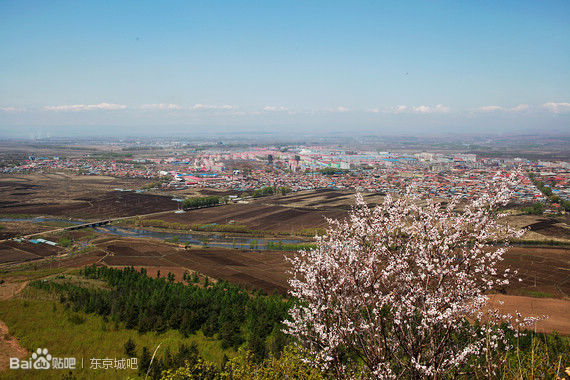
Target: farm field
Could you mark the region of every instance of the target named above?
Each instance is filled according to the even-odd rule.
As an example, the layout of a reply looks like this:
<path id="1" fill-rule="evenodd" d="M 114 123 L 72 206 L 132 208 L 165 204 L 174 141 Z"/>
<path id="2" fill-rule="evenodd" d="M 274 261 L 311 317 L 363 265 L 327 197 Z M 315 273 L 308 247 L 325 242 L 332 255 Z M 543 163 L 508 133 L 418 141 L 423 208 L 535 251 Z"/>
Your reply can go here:
<path id="1" fill-rule="evenodd" d="M 160 216 L 161 220 L 168 222 L 192 224 L 226 224 L 230 223 L 246 226 L 253 230 L 294 234 L 304 229 L 325 228 L 328 224 L 326 219 L 342 219 L 347 216 L 348 212 L 355 202 L 355 193 L 349 191 L 315 190 L 313 191 L 304 191 L 284 196 L 278 195 L 251 200 L 247 203 L 230 204 L 221 207 L 207 208 L 195 210 L 181 214 L 169 214 Z M 382 201 L 383 195 L 375 193 L 363 194 L 366 203 L 372 206 Z"/>
<path id="2" fill-rule="evenodd" d="M 81 219 L 93 219 L 135 215 L 177 209 L 177 202 L 171 200 L 171 196 L 164 196 L 115 190 L 116 189 L 137 189 L 149 181 L 140 179 L 125 179 L 102 176 L 72 176 L 63 174 L 39 174 L 0 178 L 0 214 L 20 214 L 60 216 Z"/>
<path id="3" fill-rule="evenodd" d="M 185 271 L 191 272 L 196 271 L 215 279 L 220 278 L 255 289 L 259 289 L 269 293 L 276 292 L 285 293 L 287 289 L 287 273 L 288 265 L 285 259 L 285 255 L 294 253 L 266 251 L 252 251 L 233 249 L 211 248 L 202 248 L 184 249 L 174 245 L 138 239 L 123 239 L 102 242 L 98 247 L 107 253 L 100 263 L 114 267 L 121 267 L 130 266 L 147 268 L 151 275 L 159 271 L 164 275 L 170 272 L 176 275 L 177 279 L 181 280 Z"/>
<path id="4" fill-rule="evenodd" d="M 267 291 L 277 291 L 282 292 L 287 289 L 287 271 L 289 267 L 285 256 L 297 254 L 293 252 L 271 251 L 257 251 L 217 248 L 202 248 L 184 249 L 172 244 L 123 238 L 96 245 L 108 254 L 101 262 L 110 266 L 134 266 L 159 268 L 163 274 L 170 268 L 178 268 L 203 273 L 213 278 L 222 278 L 234 282 L 245 284 Z M 570 300 L 570 274 L 567 269 L 570 265 L 570 249 L 557 248 L 511 247 L 501 265 L 518 271 L 518 275 L 523 281 L 513 281 L 503 290 L 507 294 L 512 295 L 546 297 Z"/>

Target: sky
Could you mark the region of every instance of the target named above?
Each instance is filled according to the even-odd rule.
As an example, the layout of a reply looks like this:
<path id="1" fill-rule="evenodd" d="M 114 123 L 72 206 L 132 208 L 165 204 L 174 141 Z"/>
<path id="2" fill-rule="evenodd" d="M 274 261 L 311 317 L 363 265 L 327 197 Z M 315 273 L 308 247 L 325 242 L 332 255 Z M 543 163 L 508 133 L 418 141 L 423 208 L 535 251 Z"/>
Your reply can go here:
<path id="1" fill-rule="evenodd" d="M 32 134 L 163 134 L 202 131 L 287 131 L 292 133 L 359 132 L 380 134 L 501 133 L 552 132 L 570 134 L 570 1 L 562 1 L 290 1 L 0 1 L 0 136 L 28 136 Z"/>

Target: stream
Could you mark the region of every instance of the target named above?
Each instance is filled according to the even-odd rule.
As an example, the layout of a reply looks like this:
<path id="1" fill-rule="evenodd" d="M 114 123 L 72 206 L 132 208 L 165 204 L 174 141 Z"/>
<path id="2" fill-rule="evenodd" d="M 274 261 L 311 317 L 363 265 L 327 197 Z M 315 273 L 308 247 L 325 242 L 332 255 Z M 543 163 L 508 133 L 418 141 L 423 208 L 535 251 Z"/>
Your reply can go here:
<path id="1" fill-rule="evenodd" d="M 179 232 L 175 233 L 171 232 L 154 231 L 127 227 L 120 227 L 109 225 L 95 227 L 96 231 L 123 237 L 144 238 L 154 238 L 162 240 L 169 240 L 176 239 L 180 243 L 186 243 L 213 247 L 230 248 L 236 248 L 252 250 L 262 250 L 266 248 L 268 243 L 299 244 L 307 243 L 306 241 L 294 239 L 273 239 L 244 236 L 225 236 L 219 233 L 195 233 Z M 59 222 L 73 224 L 83 224 L 87 222 L 67 219 L 36 217 L 34 218 L 0 218 L 0 222 L 30 222 L 34 223 L 53 222 Z"/>

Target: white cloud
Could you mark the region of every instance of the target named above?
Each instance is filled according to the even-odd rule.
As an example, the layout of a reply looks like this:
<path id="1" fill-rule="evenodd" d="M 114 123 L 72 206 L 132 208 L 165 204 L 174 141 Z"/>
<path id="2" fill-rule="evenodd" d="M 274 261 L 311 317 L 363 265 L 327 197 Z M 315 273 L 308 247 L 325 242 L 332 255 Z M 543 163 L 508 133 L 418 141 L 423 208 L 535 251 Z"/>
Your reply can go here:
<path id="1" fill-rule="evenodd" d="M 505 112 L 522 112 L 526 111 L 530 108 L 528 104 L 519 104 L 519 105 L 509 108 L 495 105 L 491 105 L 480 107 L 475 110 L 477 112 L 496 112 L 500 111 Z"/>
<path id="2" fill-rule="evenodd" d="M 219 106 L 215 105 L 195 104 L 189 108 L 196 110 L 230 110 L 234 108 L 233 106 L 229 105 L 223 105 Z"/>
<path id="3" fill-rule="evenodd" d="M 313 109 L 310 113 L 314 114 L 317 113 L 321 112 L 332 113 L 342 113 L 349 112 L 352 110 L 348 107 L 342 106 L 339 106 L 335 107 L 330 107 L 319 109 Z"/>
<path id="4" fill-rule="evenodd" d="M 549 102 L 542 105 L 551 112 L 557 114 L 570 112 L 570 103 L 566 103 L 566 102 L 559 103 Z"/>
<path id="5" fill-rule="evenodd" d="M 71 105 L 47 106 L 44 107 L 45 110 L 52 111 L 61 111 L 65 112 L 72 111 L 81 111 L 104 110 L 122 110 L 128 107 L 125 105 L 114 104 L 106 103 L 102 103 L 98 104 L 88 105 L 83 104 Z"/>
<path id="6" fill-rule="evenodd" d="M 274 112 L 281 111 L 288 111 L 288 109 L 287 107 L 279 106 L 266 106 L 262 109 L 264 109 L 264 111 Z"/>
<path id="7" fill-rule="evenodd" d="M 503 107 L 494 105 L 490 105 L 488 106 L 478 107 L 476 111 L 483 112 L 491 112 L 504 110 Z"/>
<path id="8" fill-rule="evenodd" d="M 527 104 L 520 104 L 516 106 L 509 109 L 507 110 L 510 112 L 521 112 L 525 111 L 529 109 L 529 105 Z"/>
<path id="9" fill-rule="evenodd" d="M 391 111 L 396 114 L 405 112 L 408 108 L 407 106 L 403 105 L 398 105 L 391 107 Z"/>
<path id="10" fill-rule="evenodd" d="M 434 106 L 421 105 L 419 106 L 414 106 L 398 105 L 390 107 L 389 109 L 383 112 L 396 114 L 407 113 L 419 113 L 423 114 L 440 113 L 448 113 L 450 110 L 450 108 L 441 104 Z"/>
<path id="11" fill-rule="evenodd" d="M 373 109 L 369 109 L 366 111 L 373 113 L 379 113 L 380 111 L 380 109 L 378 108 L 371 108 Z"/>
<path id="12" fill-rule="evenodd" d="M 416 113 L 428 114 L 435 113 L 448 113 L 450 110 L 450 108 L 441 104 L 439 104 L 435 106 L 436 107 L 423 105 L 419 106 L 416 106 L 412 107 L 412 111 Z"/>
<path id="13" fill-rule="evenodd" d="M 21 108 L 14 107 L 8 106 L 2 107 L 4 106 L 0 106 L 0 111 L 9 112 L 19 112 L 24 110 Z"/>
<path id="14" fill-rule="evenodd" d="M 175 110 L 179 110 L 183 108 L 182 106 L 175 104 L 169 104 L 161 103 L 159 104 L 145 104 L 140 107 L 141 109 L 146 110 L 168 110 L 166 111 Z"/>
<path id="15" fill-rule="evenodd" d="M 420 113 L 430 113 L 432 112 L 430 107 L 428 106 L 422 105 L 420 106 L 416 106 L 412 107 L 413 112 Z"/>

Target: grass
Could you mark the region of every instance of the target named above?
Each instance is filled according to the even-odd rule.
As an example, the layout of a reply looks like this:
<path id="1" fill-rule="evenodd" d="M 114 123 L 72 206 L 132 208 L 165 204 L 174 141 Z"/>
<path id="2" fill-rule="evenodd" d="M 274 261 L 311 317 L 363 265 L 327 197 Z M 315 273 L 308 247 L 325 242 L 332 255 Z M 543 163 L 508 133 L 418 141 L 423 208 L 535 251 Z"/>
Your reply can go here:
<path id="1" fill-rule="evenodd" d="M 10 213 L 1 213 L 0 216 L 0 218 L 22 219 L 24 219 L 33 218 L 34 216 L 30 214 L 26 214 Z"/>
<path id="2" fill-rule="evenodd" d="M 160 344 L 162 345 L 156 355 L 161 356 L 167 348 L 173 353 L 178 351 L 178 346 L 182 343 L 188 344 L 195 343 L 202 356 L 207 360 L 220 364 L 225 353 L 229 358 L 236 354 L 230 350 L 223 350 L 219 341 L 212 338 L 207 338 L 200 332 L 185 338 L 177 331 L 170 330 L 160 334 L 152 332 L 141 334 L 134 330 L 125 329 L 123 325 L 107 321 L 103 317 L 67 309 L 49 293 L 37 289 L 27 288 L 14 299 L 0 302 L 0 319 L 6 323 L 10 330 L 10 334 L 17 337 L 21 345 L 31 352 L 39 347 L 48 349 L 52 355 L 60 357 L 72 356 L 77 358 L 79 367 L 83 358 L 84 368 L 78 368 L 73 373 L 77 378 L 98 379 L 107 379 L 132 377 L 137 378 L 137 370 L 90 370 L 89 365 L 91 358 L 128 358 L 123 349 L 125 343 L 129 338 L 135 341 L 137 356 L 145 345 L 151 352 Z M 67 371 L 61 370 L 35 371 L 14 371 L 10 371 L 10 377 L 16 379 L 61 379 Z"/>
<path id="3" fill-rule="evenodd" d="M 565 241 L 550 239 L 539 240 L 523 239 L 516 239 L 511 241 L 511 245 L 520 245 L 543 246 L 566 247 L 570 247 L 570 241 Z"/>
<path id="4" fill-rule="evenodd" d="M 31 281 L 32 280 L 38 279 L 64 272 L 68 269 L 64 268 L 55 268 L 35 270 L 33 268 L 34 263 L 26 263 L 25 265 L 21 266 L 16 270 L 10 271 L 0 272 L 0 278 L 17 277 L 21 277 Z"/>
<path id="5" fill-rule="evenodd" d="M 60 228 L 69 227 L 76 225 L 75 223 L 60 221 L 49 221 L 45 222 L 39 223 L 41 226 L 50 227 Z"/>
<path id="6" fill-rule="evenodd" d="M 533 291 L 525 289 L 523 291 L 524 295 L 531 297 L 538 298 L 555 298 L 555 296 L 553 294 L 545 292 L 537 291 Z"/>
<path id="7" fill-rule="evenodd" d="M 175 222 L 169 222 L 159 219 L 139 219 L 131 218 L 113 222 L 113 225 L 121 227 L 141 227 L 154 228 L 174 232 L 215 232 L 230 233 L 248 235 L 259 237 L 270 236 L 291 236 L 289 232 L 280 231 L 262 230 L 253 229 L 245 225 L 237 224 L 190 224 Z M 293 235 L 313 238 L 316 234 L 323 235 L 326 230 L 319 228 L 305 228 L 293 234 Z"/>
<path id="8" fill-rule="evenodd" d="M 315 237 L 316 235 L 321 236 L 325 235 L 326 233 L 326 229 L 322 228 L 304 228 L 295 232 L 295 235 L 300 236 L 311 237 Z"/>
<path id="9" fill-rule="evenodd" d="M 293 244 L 278 242 L 274 242 L 268 241 L 265 248 L 268 250 L 292 251 L 304 250 L 317 249 L 317 244 L 303 243 Z"/>

